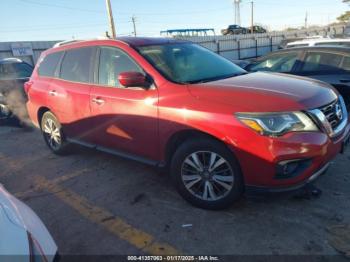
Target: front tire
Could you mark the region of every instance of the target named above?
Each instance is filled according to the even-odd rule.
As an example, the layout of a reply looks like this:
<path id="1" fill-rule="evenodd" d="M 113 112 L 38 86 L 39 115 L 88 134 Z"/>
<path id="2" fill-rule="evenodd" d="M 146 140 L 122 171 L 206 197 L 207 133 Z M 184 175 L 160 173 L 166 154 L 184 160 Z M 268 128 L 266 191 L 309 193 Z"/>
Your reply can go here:
<path id="1" fill-rule="evenodd" d="M 45 113 L 44 114 L 41 121 L 41 128 L 42 134 L 47 145 L 53 153 L 57 154 L 58 155 L 63 155 L 67 154 L 68 150 L 68 145 L 64 136 L 62 129 L 62 127 L 55 115 L 49 111 Z"/>
<path id="2" fill-rule="evenodd" d="M 244 190 L 244 185 L 242 175 L 238 163 L 233 154 L 225 145 L 213 139 L 202 138 L 192 141 L 188 141 L 181 145 L 175 153 L 172 160 L 171 167 L 171 172 L 174 183 L 181 196 L 193 205 L 201 208 L 215 210 L 226 208 L 241 197 Z"/>

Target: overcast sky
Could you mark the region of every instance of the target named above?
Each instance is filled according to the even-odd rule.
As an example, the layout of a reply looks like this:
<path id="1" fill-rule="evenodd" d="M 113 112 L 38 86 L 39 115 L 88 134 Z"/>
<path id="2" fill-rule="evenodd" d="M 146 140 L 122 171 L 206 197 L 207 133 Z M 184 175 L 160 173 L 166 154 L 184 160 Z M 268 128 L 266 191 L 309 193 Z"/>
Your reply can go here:
<path id="1" fill-rule="evenodd" d="M 103 34 L 108 28 L 105 6 L 105 0 L 0 0 L 1 5 L 0 12 L 0 41 L 39 40 L 63 40 L 75 38 L 92 38 Z M 138 34 L 145 36 L 157 36 L 161 30 L 192 28 L 214 28 L 217 32 L 228 25 L 234 23 L 233 0 L 153 0 L 111 0 L 118 34 L 129 35 L 133 32 L 131 17 L 136 16 Z M 289 27 L 303 26 L 307 11 L 309 24 L 320 25 L 335 21 L 339 15 L 350 8 L 340 0 L 255 0 L 255 19 L 256 23 L 264 25 L 273 31 Z M 241 9 L 242 26 L 249 26 L 250 20 L 250 0 L 242 0 Z"/>

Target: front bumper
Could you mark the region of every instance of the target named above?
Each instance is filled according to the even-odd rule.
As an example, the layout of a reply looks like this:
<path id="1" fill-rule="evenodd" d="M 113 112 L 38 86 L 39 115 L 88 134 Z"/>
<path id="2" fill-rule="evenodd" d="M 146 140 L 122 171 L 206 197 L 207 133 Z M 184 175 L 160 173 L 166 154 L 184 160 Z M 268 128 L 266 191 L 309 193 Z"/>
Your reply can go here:
<path id="1" fill-rule="evenodd" d="M 330 163 L 327 163 L 327 164 L 313 174 L 312 176 L 308 178 L 303 182 L 299 184 L 290 186 L 280 187 L 271 188 L 271 187 L 248 186 L 246 186 L 247 191 L 261 193 L 278 193 L 294 191 L 298 190 L 315 181 L 321 176 L 326 173 L 329 167 L 330 167 Z"/>
<path id="2" fill-rule="evenodd" d="M 238 159 L 244 178 L 247 189 L 254 189 L 260 191 L 264 191 L 277 192 L 294 190 L 302 187 L 318 178 L 321 174 L 325 173 L 331 162 L 342 150 L 343 146 L 343 142 L 350 132 L 350 124 L 348 123 L 341 134 L 335 138 L 331 138 L 325 133 L 320 132 L 290 133 L 282 137 L 272 138 L 258 135 L 254 132 L 246 133 L 240 138 L 241 142 L 231 147 L 232 151 Z M 281 178 L 281 175 L 277 176 L 277 168 L 280 162 L 293 160 L 309 160 L 310 164 L 296 176 Z"/>

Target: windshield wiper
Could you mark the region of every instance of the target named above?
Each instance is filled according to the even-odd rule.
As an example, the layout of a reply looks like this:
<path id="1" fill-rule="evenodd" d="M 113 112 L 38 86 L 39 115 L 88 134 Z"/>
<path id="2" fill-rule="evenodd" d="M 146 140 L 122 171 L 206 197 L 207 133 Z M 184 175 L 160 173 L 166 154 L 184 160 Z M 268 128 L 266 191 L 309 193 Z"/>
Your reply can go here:
<path id="1" fill-rule="evenodd" d="M 199 80 L 189 81 L 185 83 L 187 84 L 198 84 L 210 82 L 215 81 L 221 80 L 234 77 L 244 75 L 249 73 L 247 72 L 241 72 L 243 73 L 230 74 L 230 75 L 216 77 L 208 78 Z"/>

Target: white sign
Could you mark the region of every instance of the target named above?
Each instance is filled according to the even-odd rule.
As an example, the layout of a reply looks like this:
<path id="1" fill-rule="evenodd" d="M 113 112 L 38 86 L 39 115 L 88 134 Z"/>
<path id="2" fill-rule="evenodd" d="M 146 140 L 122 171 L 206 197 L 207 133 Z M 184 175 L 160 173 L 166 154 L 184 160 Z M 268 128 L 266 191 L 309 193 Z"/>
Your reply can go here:
<path id="1" fill-rule="evenodd" d="M 22 56 L 33 56 L 33 52 L 32 45 L 29 43 L 13 43 L 11 45 L 13 56 L 19 57 Z"/>

